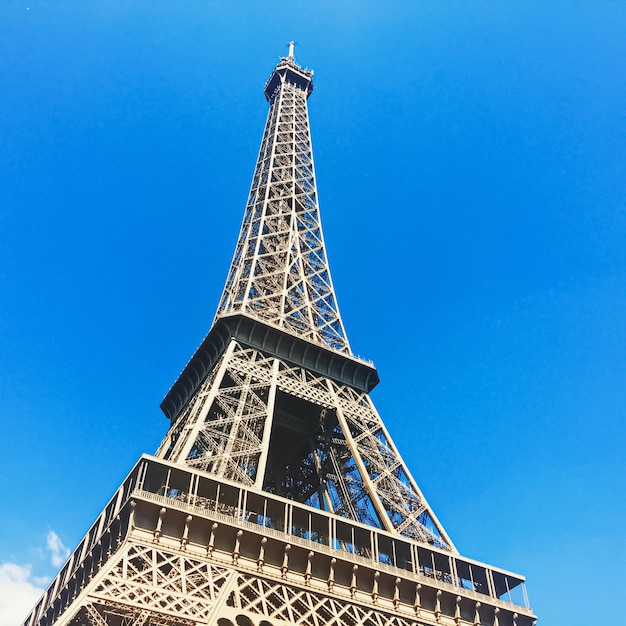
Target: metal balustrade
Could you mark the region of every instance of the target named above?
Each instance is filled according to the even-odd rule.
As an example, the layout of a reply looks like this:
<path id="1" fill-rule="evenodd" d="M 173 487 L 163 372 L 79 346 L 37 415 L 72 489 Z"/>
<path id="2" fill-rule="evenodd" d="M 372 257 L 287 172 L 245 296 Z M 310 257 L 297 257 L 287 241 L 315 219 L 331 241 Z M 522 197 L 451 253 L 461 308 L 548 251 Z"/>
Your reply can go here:
<path id="1" fill-rule="evenodd" d="M 452 554 L 448 551 L 415 541 L 347 519 L 338 519 L 329 513 L 271 494 L 236 483 L 190 470 L 186 467 L 143 456 L 137 495 L 157 496 L 159 502 L 168 503 L 202 515 L 210 515 L 245 525 L 262 526 L 265 530 L 297 540 L 313 543 L 330 551 L 345 552 L 377 567 L 399 568 L 463 590 L 468 590 L 520 606 L 529 608 L 523 577 L 512 573 Z"/>

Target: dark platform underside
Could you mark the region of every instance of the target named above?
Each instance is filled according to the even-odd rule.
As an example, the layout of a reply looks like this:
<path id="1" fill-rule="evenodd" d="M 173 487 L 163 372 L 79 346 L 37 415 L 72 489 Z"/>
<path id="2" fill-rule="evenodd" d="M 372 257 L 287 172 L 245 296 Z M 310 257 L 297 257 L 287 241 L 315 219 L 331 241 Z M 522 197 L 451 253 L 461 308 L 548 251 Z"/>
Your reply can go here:
<path id="1" fill-rule="evenodd" d="M 244 314 L 234 314 L 220 317 L 216 322 L 161 403 L 161 409 L 170 420 L 174 420 L 214 366 L 232 338 L 242 343 L 326 377 L 368 393 L 379 383 L 378 373 L 373 365 L 350 356 L 345 355 L 311 342 Z"/>

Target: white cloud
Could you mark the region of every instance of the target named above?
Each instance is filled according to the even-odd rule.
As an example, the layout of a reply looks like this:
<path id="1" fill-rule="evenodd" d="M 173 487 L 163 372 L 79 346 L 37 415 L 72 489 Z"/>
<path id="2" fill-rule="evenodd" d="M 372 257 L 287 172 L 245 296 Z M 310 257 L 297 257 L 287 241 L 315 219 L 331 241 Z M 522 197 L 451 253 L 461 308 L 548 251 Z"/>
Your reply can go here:
<path id="1" fill-rule="evenodd" d="M 64 545 L 58 535 L 54 531 L 50 530 L 47 535 L 46 542 L 47 540 L 47 546 L 50 552 L 50 559 L 53 566 L 58 568 L 63 564 L 68 557 L 70 553 L 69 549 Z"/>
<path id="2" fill-rule="evenodd" d="M 0 626 L 15 626 L 23 622 L 28 614 L 42 594 L 44 589 L 39 587 L 37 583 L 42 583 L 41 579 L 31 580 L 31 567 L 27 565 L 20 565 L 13 563 L 2 563 L 0 567 Z"/>
<path id="3" fill-rule="evenodd" d="M 0 563 L 0 626 L 15 626 L 23 622 L 43 593 L 49 582 L 49 578 L 33 575 L 31 565 L 21 565 L 10 562 Z M 49 558 L 52 566 L 57 569 L 63 564 L 70 554 L 70 550 L 64 545 L 60 538 L 53 530 L 49 530 L 46 537 L 46 551 L 36 548 L 33 552 L 43 559 Z"/>

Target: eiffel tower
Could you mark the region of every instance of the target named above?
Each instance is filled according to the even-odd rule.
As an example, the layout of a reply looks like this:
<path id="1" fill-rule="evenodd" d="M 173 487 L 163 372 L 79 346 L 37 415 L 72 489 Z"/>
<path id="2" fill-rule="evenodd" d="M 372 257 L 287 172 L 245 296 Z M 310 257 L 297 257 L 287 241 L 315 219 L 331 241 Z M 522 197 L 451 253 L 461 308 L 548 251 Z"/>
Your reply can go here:
<path id="1" fill-rule="evenodd" d="M 209 332 L 160 405 L 171 425 L 156 455 L 142 455 L 25 621 L 25 626 L 72 625 L 79 626 L 278 626 L 289 623 L 310 626 L 532 626 L 536 620 L 528 604 L 522 576 L 460 556 L 407 468 L 368 395 L 379 380 L 374 365 L 352 355 L 333 290 L 320 223 L 307 106 L 314 73 L 296 64 L 292 42 L 287 56 L 280 59 L 264 88 L 269 110 L 240 234 L 217 313 Z"/>

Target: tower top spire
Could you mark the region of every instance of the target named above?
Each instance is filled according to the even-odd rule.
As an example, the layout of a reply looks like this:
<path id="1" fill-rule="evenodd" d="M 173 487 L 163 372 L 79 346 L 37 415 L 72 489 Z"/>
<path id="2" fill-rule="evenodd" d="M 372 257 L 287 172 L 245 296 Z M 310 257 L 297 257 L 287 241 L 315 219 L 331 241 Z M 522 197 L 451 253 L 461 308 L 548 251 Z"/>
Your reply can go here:
<path id="1" fill-rule="evenodd" d="M 352 356 L 338 311 L 322 238 L 307 108 L 312 72 L 297 65 L 292 56 L 281 58 L 266 88 L 270 107 L 239 238 L 214 326 L 161 404 L 171 426 L 155 456 L 143 454 L 22 626 L 152 624 L 229 624 L 258 623 L 352 625 L 386 624 L 395 626 L 455 624 L 533 626 L 537 620 L 529 606 L 522 577 L 459 555 L 407 468 L 368 395 L 379 379 L 374 367 Z"/>
<path id="2" fill-rule="evenodd" d="M 307 107 L 307 99 L 313 88 L 312 71 L 299 66 L 293 58 L 295 41 L 289 41 L 289 56 L 280 59 L 264 88 L 270 108 L 240 236 L 216 319 L 222 316 L 241 313 L 255 317 L 306 340 L 345 355 L 352 355 L 339 313 L 329 270 L 320 222 Z"/>
<path id="3" fill-rule="evenodd" d="M 267 82 L 264 89 L 266 98 L 270 103 L 278 88 L 282 83 L 291 83 L 304 91 L 307 98 L 313 90 L 313 71 L 302 67 L 296 62 L 294 53 L 296 42 L 292 40 L 288 42 L 288 56 L 280 57 L 279 61 Z"/>

